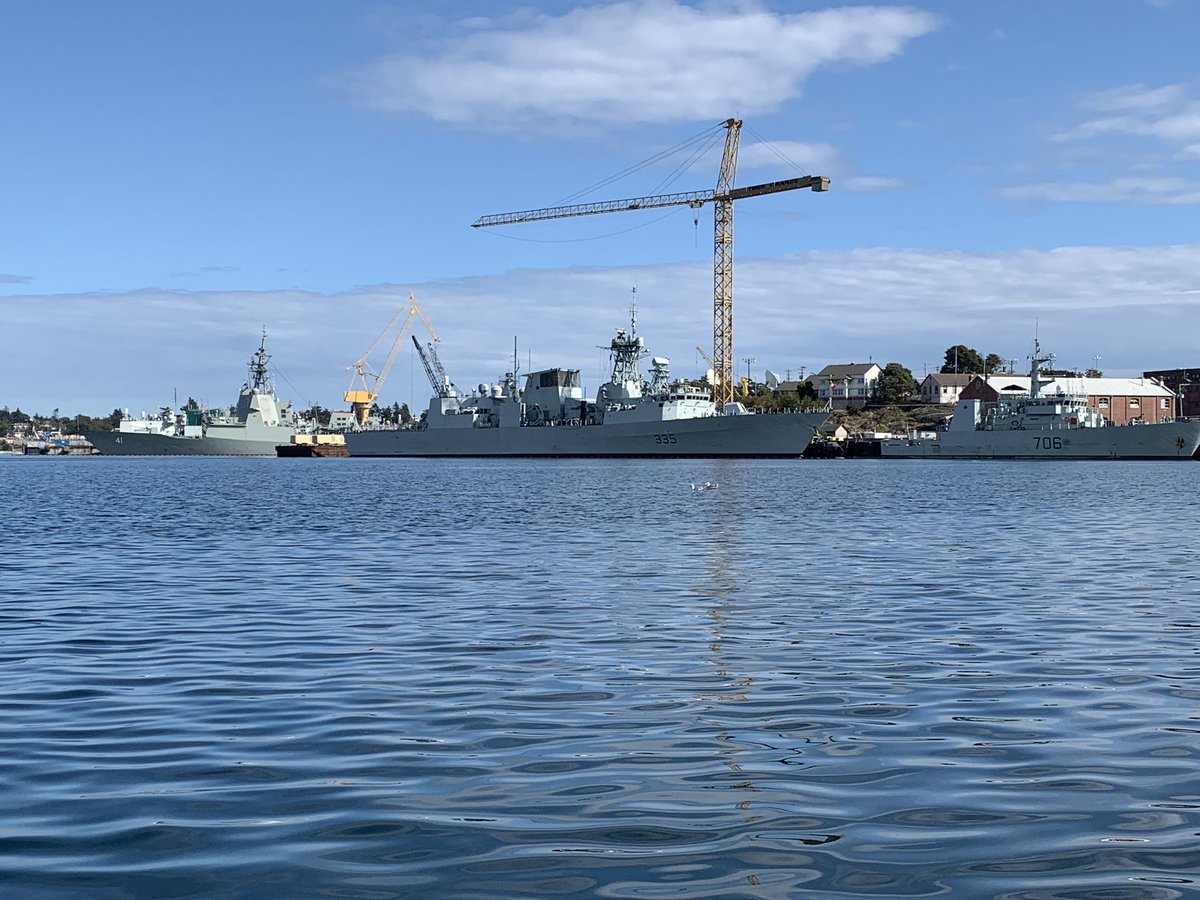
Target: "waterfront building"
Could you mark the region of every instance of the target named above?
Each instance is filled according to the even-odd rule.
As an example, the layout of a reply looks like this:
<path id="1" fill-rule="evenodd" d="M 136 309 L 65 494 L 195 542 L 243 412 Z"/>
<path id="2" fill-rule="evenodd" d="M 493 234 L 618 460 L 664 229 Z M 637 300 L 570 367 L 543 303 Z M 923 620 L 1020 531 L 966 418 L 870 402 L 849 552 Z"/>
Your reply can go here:
<path id="1" fill-rule="evenodd" d="M 811 378 L 816 387 L 818 402 L 828 402 L 833 409 L 844 409 L 850 406 L 863 406 L 872 398 L 875 384 L 882 372 L 881 367 L 873 363 L 862 364 L 861 363 L 827 365 Z"/>
<path id="2" fill-rule="evenodd" d="M 918 391 L 922 402 L 928 404 L 944 404 L 951 405 L 956 404 L 963 389 L 977 376 L 969 373 L 943 373 L 939 372 L 927 374 L 918 387 Z"/>
<path id="3" fill-rule="evenodd" d="M 1177 418 L 1177 403 L 1175 393 L 1153 378 L 1061 377 L 1048 381 L 1042 381 L 1041 392 L 1044 397 L 1059 394 L 1086 394 L 1089 407 L 1097 410 L 1114 425 L 1124 425 L 1136 422 L 1150 424 Z M 998 374 L 986 376 L 977 376 L 960 392 L 960 399 L 994 402 L 1001 397 L 1028 394 L 1030 390 L 1030 376 Z"/>

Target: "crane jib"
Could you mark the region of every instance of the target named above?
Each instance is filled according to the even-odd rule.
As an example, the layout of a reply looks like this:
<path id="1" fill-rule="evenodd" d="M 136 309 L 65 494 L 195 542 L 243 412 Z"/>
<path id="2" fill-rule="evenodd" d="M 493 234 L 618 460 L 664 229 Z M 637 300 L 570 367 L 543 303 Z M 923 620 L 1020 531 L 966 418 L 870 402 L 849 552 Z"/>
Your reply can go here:
<path id="1" fill-rule="evenodd" d="M 807 176 L 733 189 L 727 194 L 717 194 L 713 191 L 703 191 L 650 196 L 520 211 L 484 216 L 472 223 L 472 227 L 484 227 L 624 211 L 682 205 L 700 207 L 706 203 L 721 200 L 732 200 L 806 188 L 818 191 L 828 191 L 829 179 L 821 176 Z"/>
<path id="2" fill-rule="evenodd" d="M 614 212 L 679 205 L 699 206 L 714 199 L 714 191 L 704 191 L 640 197 L 521 211 L 484 216 L 472 223 L 472 227 L 482 227 Z"/>

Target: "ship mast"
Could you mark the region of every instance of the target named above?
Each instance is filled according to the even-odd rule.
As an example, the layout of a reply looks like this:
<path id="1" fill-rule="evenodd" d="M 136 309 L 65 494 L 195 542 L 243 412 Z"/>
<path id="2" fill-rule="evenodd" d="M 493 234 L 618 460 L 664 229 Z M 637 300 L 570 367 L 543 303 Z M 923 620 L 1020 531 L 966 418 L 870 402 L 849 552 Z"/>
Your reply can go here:
<path id="1" fill-rule="evenodd" d="M 1031 363 L 1030 376 L 1031 381 L 1030 390 L 1030 397 L 1035 400 L 1041 397 L 1040 368 L 1042 363 L 1048 363 L 1053 361 L 1053 354 L 1043 355 L 1040 349 L 1040 340 L 1035 336 L 1034 350 L 1030 358 Z"/>
<path id="2" fill-rule="evenodd" d="M 265 348 L 266 333 L 264 325 L 260 345 L 249 363 L 249 383 L 254 391 L 269 390 L 269 370 L 268 365 L 271 358 Z"/>

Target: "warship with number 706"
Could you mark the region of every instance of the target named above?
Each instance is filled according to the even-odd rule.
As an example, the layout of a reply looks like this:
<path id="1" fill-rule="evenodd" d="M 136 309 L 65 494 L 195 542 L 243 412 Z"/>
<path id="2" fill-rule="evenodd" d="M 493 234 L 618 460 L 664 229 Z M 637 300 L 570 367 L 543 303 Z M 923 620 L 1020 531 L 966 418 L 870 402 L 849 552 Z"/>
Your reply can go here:
<path id="1" fill-rule="evenodd" d="M 649 381 L 639 371 L 639 362 L 649 355 L 636 329 L 636 306 L 628 330 L 619 327 L 609 346 L 612 364 L 611 378 L 600 387 L 594 399 L 585 399 L 578 369 L 550 368 L 526 374 L 519 388 L 515 366 L 495 385 L 481 384 L 472 394 L 462 395 L 447 377 L 432 344 L 425 349 L 413 338 L 435 392 L 420 423 L 409 427 L 354 430 L 345 435 L 350 457 L 681 457 L 708 458 L 800 457 L 829 414 L 827 410 L 807 412 L 751 413 L 740 401 L 717 406 L 708 390 L 670 379 L 668 359 L 651 357 Z"/>
<path id="2" fill-rule="evenodd" d="M 1002 397 L 990 402 L 974 399 L 959 400 L 949 422 L 932 435 L 896 437 L 881 442 L 880 455 L 886 458 L 996 459 L 1121 460 L 1191 460 L 1200 445 L 1200 419 L 1167 417 L 1155 422 L 1114 426 L 1081 390 L 1043 385 L 1040 366 L 1053 358 L 1043 355 L 1035 339 L 1028 393 Z"/>

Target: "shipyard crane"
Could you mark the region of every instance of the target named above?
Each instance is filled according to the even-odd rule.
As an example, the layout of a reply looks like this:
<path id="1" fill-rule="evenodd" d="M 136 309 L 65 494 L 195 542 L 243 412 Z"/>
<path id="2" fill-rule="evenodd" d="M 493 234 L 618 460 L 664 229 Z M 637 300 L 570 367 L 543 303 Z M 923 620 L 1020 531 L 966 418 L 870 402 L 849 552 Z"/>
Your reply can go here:
<path id="1" fill-rule="evenodd" d="M 704 360 L 708 367 L 707 380 L 710 385 L 715 385 L 717 376 L 713 361 L 709 354 L 697 344 L 696 350 Z"/>
<path id="2" fill-rule="evenodd" d="M 440 340 L 430 321 L 410 291 L 408 304 L 397 312 L 374 340 L 363 355 L 350 367 L 353 371 L 351 386 L 344 394 L 344 400 L 350 404 L 356 421 L 360 427 L 364 425 L 389 373 L 402 340 L 415 319 L 420 318 L 435 342 Z M 396 334 L 383 364 L 376 373 L 371 367 L 367 359 L 406 311 L 407 315 Z"/>
<path id="3" fill-rule="evenodd" d="M 457 396 L 457 390 L 446 374 L 433 343 L 428 343 L 426 349 L 422 347 L 416 336 L 412 336 L 412 341 L 423 364 L 428 379 L 436 395 L 441 398 L 452 398 Z"/>
<path id="4" fill-rule="evenodd" d="M 723 124 L 727 130 L 724 149 L 715 190 L 649 196 L 521 211 L 484 216 L 473 222 L 473 228 L 624 211 L 684 205 L 697 209 L 710 202 L 714 203 L 714 294 L 713 339 L 714 399 L 721 405 L 732 402 L 734 381 L 733 330 L 733 204 L 735 200 L 798 189 L 810 189 L 816 192 L 828 191 L 829 179 L 823 176 L 807 176 L 737 188 L 733 187 L 742 121 L 731 117 Z"/>

